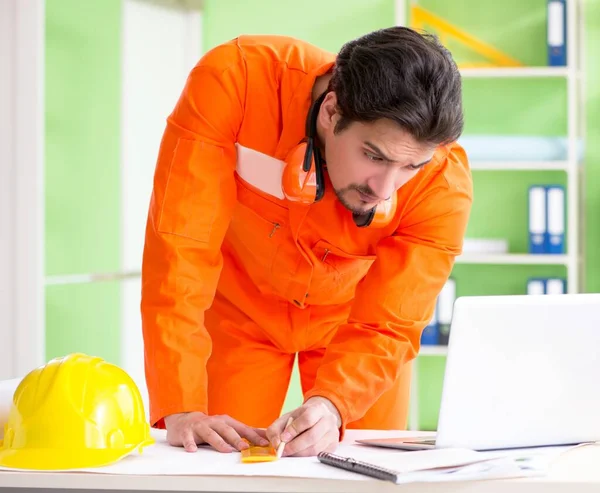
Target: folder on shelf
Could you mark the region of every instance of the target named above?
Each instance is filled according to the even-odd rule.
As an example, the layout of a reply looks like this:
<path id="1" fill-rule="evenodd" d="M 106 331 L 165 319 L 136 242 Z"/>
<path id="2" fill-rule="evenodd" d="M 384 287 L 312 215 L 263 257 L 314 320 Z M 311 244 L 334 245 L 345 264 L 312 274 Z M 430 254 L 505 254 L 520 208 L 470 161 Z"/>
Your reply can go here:
<path id="1" fill-rule="evenodd" d="M 558 278 L 550 278 L 546 280 L 546 294 L 552 295 L 559 294 L 566 294 L 566 280 Z"/>
<path id="2" fill-rule="evenodd" d="M 440 293 L 438 300 L 438 310 L 437 317 L 439 329 L 438 344 L 443 345 L 447 345 L 448 343 L 454 303 L 456 298 L 456 280 L 449 278 Z"/>
<path id="3" fill-rule="evenodd" d="M 542 295 L 546 294 L 546 280 L 538 278 L 532 278 L 527 281 L 527 295 Z"/>
<path id="4" fill-rule="evenodd" d="M 438 306 L 437 301 L 432 318 L 429 323 L 425 328 L 422 334 L 421 339 L 421 345 L 437 345 L 439 337 L 439 329 L 437 316 Z"/>
<path id="5" fill-rule="evenodd" d="M 541 254 L 545 253 L 545 241 L 547 232 L 546 193 L 545 187 L 537 185 L 529 187 L 529 253 L 534 254 Z"/>
<path id="6" fill-rule="evenodd" d="M 565 234 L 565 191 L 563 186 L 554 185 L 547 187 L 547 196 L 546 200 L 547 208 L 547 223 L 545 244 L 545 249 L 546 253 L 555 254 L 561 254 L 565 252 L 564 244 Z"/>
<path id="7" fill-rule="evenodd" d="M 548 66 L 567 66 L 567 25 L 566 0 L 548 0 L 547 5 L 547 32 Z"/>

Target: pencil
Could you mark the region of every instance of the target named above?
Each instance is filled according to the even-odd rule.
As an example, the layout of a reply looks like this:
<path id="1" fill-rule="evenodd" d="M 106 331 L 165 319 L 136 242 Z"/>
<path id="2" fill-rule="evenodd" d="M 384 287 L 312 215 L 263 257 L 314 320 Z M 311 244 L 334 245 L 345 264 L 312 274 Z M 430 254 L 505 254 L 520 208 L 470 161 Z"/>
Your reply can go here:
<path id="1" fill-rule="evenodd" d="M 277 449 L 277 457 L 280 458 L 282 457 L 282 454 L 285 446 L 285 442 L 281 441 Z M 284 429 L 284 433 L 285 431 L 291 424 L 293 420 L 293 418 L 291 417 L 289 417 L 285 427 Z"/>

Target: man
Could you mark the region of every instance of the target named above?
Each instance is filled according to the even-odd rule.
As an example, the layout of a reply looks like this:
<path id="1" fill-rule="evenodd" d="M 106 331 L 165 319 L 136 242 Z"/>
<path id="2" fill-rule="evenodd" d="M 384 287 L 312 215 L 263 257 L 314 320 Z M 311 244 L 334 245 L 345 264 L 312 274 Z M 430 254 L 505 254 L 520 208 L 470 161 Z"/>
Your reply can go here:
<path id="1" fill-rule="evenodd" d="M 150 208 L 143 263 L 142 314 L 151 425 L 166 429 L 169 443 L 193 451 L 204 442 L 223 452 L 243 449 L 243 438 L 261 444 L 285 442 L 285 455 L 306 456 L 334 449 L 347 428 L 399 429 L 406 425 L 411 361 L 418 352 L 421 333 L 433 314 L 436 298 L 452 270 L 455 256 L 460 253 L 472 201 L 472 183 L 464 151 L 455 142 L 463 128 L 460 75 L 449 53 L 433 38 L 399 26 L 374 32 L 346 44 L 336 57 L 302 41 L 280 36 L 243 36 L 210 50 L 193 69 L 173 113 L 169 117 L 159 153 Z M 305 403 L 288 415 L 280 416 L 296 354 Z"/>

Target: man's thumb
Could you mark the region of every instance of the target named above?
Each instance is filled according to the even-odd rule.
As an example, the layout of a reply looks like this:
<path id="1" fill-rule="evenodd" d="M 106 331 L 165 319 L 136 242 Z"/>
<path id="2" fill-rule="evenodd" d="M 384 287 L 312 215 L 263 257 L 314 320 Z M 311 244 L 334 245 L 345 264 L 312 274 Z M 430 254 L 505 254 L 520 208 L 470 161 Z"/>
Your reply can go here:
<path id="1" fill-rule="evenodd" d="M 292 426 L 294 418 L 291 415 L 287 420 L 285 426 L 282 431 L 281 438 L 280 436 L 281 441 L 286 442 L 292 439 L 293 438 L 293 434 L 295 434 L 295 431 Z"/>

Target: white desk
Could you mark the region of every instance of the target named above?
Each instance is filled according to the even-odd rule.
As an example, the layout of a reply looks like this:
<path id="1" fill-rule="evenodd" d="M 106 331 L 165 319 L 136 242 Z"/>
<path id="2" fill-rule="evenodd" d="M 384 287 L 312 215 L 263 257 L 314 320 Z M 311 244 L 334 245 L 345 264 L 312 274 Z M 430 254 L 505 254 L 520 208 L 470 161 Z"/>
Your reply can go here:
<path id="1" fill-rule="evenodd" d="M 53 473 L 0 471 L 0 490 L 8 488 L 21 488 L 50 491 L 56 490 L 105 491 L 150 491 L 171 492 L 182 491 L 252 493 L 373 493 L 399 491 L 410 493 L 464 492 L 469 493 L 557 493 L 600 492 L 600 445 L 591 445 L 566 451 L 552 466 L 550 475 L 542 478 L 532 478 L 436 483 L 418 483 L 399 485 L 362 476 L 358 479 L 309 479 L 293 477 L 236 476 L 224 475 L 180 475 L 77 473 Z M 342 446 L 351 446 L 355 438 L 368 436 L 414 435 L 414 432 L 362 432 L 350 431 Z M 180 460 L 183 450 L 173 448 L 166 460 Z M 329 466 L 322 466 L 329 468 L 333 477 L 351 474 Z M 139 466 L 145 454 L 133 458 Z M 302 462 L 298 462 L 298 467 L 302 467 Z M 249 463 L 244 467 L 254 467 Z M 205 450 L 200 453 L 213 453 Z"/>

